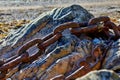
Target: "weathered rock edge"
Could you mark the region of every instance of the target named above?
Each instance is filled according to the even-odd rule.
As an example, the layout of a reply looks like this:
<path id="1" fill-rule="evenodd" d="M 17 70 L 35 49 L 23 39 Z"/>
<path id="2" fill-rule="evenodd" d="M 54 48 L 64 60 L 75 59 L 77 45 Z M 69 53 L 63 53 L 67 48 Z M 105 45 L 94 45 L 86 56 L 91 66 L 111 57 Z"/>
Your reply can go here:
<path id="1" fill-rule="evenodd" d="M 63 23 L 72 21 L 73 22 L 82 22 L 87 21 L 92 18 L 93 18 L 93 15 L 90 13 L 85 9 L 79 5 L 73 5 L 68 7 L 62 8 L 53 9 L 52 11 L 46 12 L 45 12 L 42 14 L 37 18 L 32 21 L 28 24 L 16 30 L 11 30 L 11 31 L 7 38 L 4 39 L 0 46 L 0 52 L 1 58 L 7 58 L 11 56 L 15 55 L 16 50 L 22 45 L 28 41 L 34 38 L 40 38 L 44 36 L 53 31 L 54 28 L 59 25 Z M 7 55 L 5 54 L 4 53 L 7 53 Z M 4 55 L 2 55 L 3 53 Z"/>

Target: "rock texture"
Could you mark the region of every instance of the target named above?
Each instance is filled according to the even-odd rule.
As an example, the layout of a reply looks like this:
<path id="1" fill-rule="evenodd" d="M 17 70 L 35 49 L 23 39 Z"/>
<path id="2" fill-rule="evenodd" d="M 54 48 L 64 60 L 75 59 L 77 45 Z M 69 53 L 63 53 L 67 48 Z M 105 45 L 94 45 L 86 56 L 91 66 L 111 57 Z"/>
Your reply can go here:
<path id="1" fill-rule="evenodd" d="M 75 79 L 77 80 L 120 80 L 120 76 L 114 72 L 110 70 L 101 70 L 97 71 L 93 71 L 84 76 L 80 78 Z"/>
<path id="2" fill-rule="evenodd" d="M 118 39 L 118 40 L 114 42 L 111 48 L 108 52 L 105 60 L 103 66 L 103 68 L 107 69 L 111 69 L 115 71 L 119 74 L 120 74 L 120 70 L 119 72 L 120 68 L 120 62 L 119 64 L 120 60 L 120 50 L 119 52 L 120 48 L 120 39 Z"/>
<path id="3" fill-rule="evenodd" d="M 9 72 L 6 76 L 8 79 L 17 80 L 24 80 L 22 79 L 29 80 L 49 80 L 54 77 L 58 75 L 65 75 L 69 74 L 70 70 L 71 72 L 75 66 L 77 61 L 81 58 L 85 57 L 86 55 L 90 55 L 90 54 L 93 50 L 92 51 L 93 47 L 96 47 L 96 45 L 102 45 L 107 46 L 106 41 L 98 38 L 91 39 L 93 38 L 87 37 L 89 36 L 82 35 L 78 37 L 70 33 L 67 29 L 62 32 L 62 38 L 57 41 L 53 44 L 48 47 L 47 48 L 44 53 L 44 55 L 40 56 L 36 61 L 32 62 L 19 64 L 18 66 L 11 70 Z M 82 22 L 87 21 L 93 17 L 93 15 L 92 15 L 79 5 L 72 5 L 72 6 L 64 8 L 55 9 L 52 11 L 41 14 L 38 18 L 34 20 L 30 23 L 25 26 L 22 27 L 15 31 L 13 30 L 6 39 L 4 39 L 0 46 L 0 52 L 1 50 L 0 56 L 1 54 L 0 58 L 6 59 L 14 55 L 16 55 L 15 54 L 19 47 L 28 41 L 34 38 L 41 38 L 50 33 L 59 25 L 66 22 Z M 106 56 L 106 57 L 102 66 L 102 68 L 111 69 L 119 73 L 120 68 L 118 67 L 120 66 L 119 61 L 120 61 L 119 56 L 119 47 L 120 41 L 119 39 L 115 42 L 114 42 Z M 89 73 L 85 76 L 81 78 L 75 79 L 78 80 L 120 80 L 120 78 L 117 74 L 112 71 L 106 70 L 102 70 L 98 71 L 94 71 Z M 37 50 L 34 48 L 29 50 L 27 51 L 30 52 Z"/>
<path id="4" fill-rule="evenodd" d="M 11 32 L 8 37 L 4 39 L 0 46 L 0 54 L 2 58 L 7 58 L 11 56 L 15 55 L 16 50 L 23 44 L 30 40 L 34 38 L 41 38 L 49 33 L 53 31 L 54 28 L 60 24 L 67 22 L 71 22 L 69 21 L 76 22 L 82 22 L 87 21 L 94 16 L 91 14 L 86 10 L 80 6 L 78 5 L 72 5 L 72 6 L 64 8 L 55 9 L 49 12 L 45 12 L 39 16 L 39 17 L 28 24 L 22 27 L 17 30 L 11 30 Z M 5 54 L 6 52 L 7 54 L 7 55 Z M 5 55 L 2 55 L 3 54 Z"/>
<path id="5" fill-rule="evenodd" d="M 74 35 L 67 35 L 65 34 L 59 41 L 57 41 L 56 45 L 55 43 L 56 48 L 54 48 L 51 52 L 44 56 L 39 58 L 36 62 L 35 60 L 34 63 L 29 64 L 25 65 L 27 64 L 23 64 L 18 66 L 22 66 L 24 67 L 19 67 L 19 70 L 21 71 L 16 71 L 16 73 L 14 72 L 15 74 L 10 77 L 11 79 L 16 80 L 21 80 L 29 78 L 29 79 L 33 79 L 35 78 L 39 80 L 49 80 L 54 77 L 61 74 L 64 75 L 70 72 L 76 64 L 77 61 L 81 58 L 86 57 L 84 56 L 89 55 L 92 49 L 90 48 L 93 46 L 95 46 L 95 44 L 91 44 L 95 41 L 95 39 L 93 40 L 91 39 L 89 40 L 85 38 L 80 40 L 79 38 Z M 7 77 L 11 76 L 12 75 L 8 75 Z M 101 42 L 103 41 L 98 40 Z M 11 74 L 10 72 L 9 74 Z"/>

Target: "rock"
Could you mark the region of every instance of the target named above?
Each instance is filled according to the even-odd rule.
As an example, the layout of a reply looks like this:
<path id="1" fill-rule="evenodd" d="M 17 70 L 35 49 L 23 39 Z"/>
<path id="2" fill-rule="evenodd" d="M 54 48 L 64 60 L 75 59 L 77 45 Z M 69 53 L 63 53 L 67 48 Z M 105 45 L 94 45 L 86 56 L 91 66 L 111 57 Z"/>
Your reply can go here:
<path id="1" fill-rule="evenodd" d="M 8 37 L 4 39 L 0 46 L 0 55 L 3 55 L 1 56 L 0 57 L 0 58 L 4 58 L 5 59 L 14 55 L 15 55 L 15 54 L 19 47 L 28 41 L 34 38 L 41 38 L 46 35 L 53 31 L 54 28 L 63 23 L 68 22 L 82 22 L 87 21 L 92 18 L 93 18 L 93 15 L 91 14 L 86 10 L 80 6 L 78 5 L 74 5 L 67 7 L 63 8 L 53 9 L 52 11 L 46 12 L 45 12 L 39 16 L 39 17 L 28 24 L 16 30 L 11 30 L 11 32 L 8 36 Z"/>
<path id="2" fill-rule="evenodd" d="M 104 62 L 103 64 L 103 68 L 107 69 L 111 69 L 115 71 L 119 74 L 120 74 L 120 70 L 119 72 L 120 68 L 120 62 L 119 64 L 120 60 L 120 50 L 119 52 L 120 48 L 120 39 L 118 39 L 118 40 L 114 42 L 111 48 L 108 52 Z"/>
<path id="3" fill-rule="evenodd" d="M 6 78 L 16 80 L 24 80 L 22 79 L 29 80 L 33 79 L 38 80 L 49 80 L 56 76 L 61 75 L 65 76 L 67 73 L 67 76 L 73 72 L 75 70 L 77 62 L 78 61 L 82 58 L 83 60 L 87 60 L 88 64 L 92 64 L 95 60 L 94 58 L 93 62 L 91 62 L 92 60 L 83 57 L 90 55 L 93 51 L 93 48 L 97 45 L 107 46 L 105 40 L 100 39 L 96 38 L 95 39 L 91 38 L 90 37 L 83 34 L 82 35 L 78 37 L 72 34 L 67 29 L 62 32 L 62 38 L 57 41 L 48 47 L 47 48 L 43 54 L 43 55 L 39 57 L 36 61 L 27 63 L 23 63 L 18 65 L 13 69 L 8 71 L 10 72 L 6 75 Z M 87 21 L 93 17 L 93 15 L 92 15 L 79 5 L 72 5 L 72 6 L 64 8 L 55 9 L 49 12 L 46 12 L 42 14 L 36 19 L 34 20 L 30 23 L 23 27 L 21 27 L 15 31 L 13 30 L 6 39 L 4 39 L 0 46 L 1 55 L 0 58 L 6 59 L 14 55 L 16 55 L 16 52 L 20 46 L 24 44 L 30 40 L 36 38 L 42 38 L 53 31 L 57 26 L 63 23 L 68 22 L 82 22 Z M 117 41 L 113 43 L 113 44 L 107 53 L 106 57 L 103 64 L 102 63 L 102 68 L 109 69 L 111 69 L 119 73 L 120 67 L 120 62 L 119 64 L 120 59 L 119 52 L 120 39 L 117 40 Z M 76 79 L 77 80 L 97 80 L 95 79 L 102 80 L 120 80 L 120 78 L 117 74 L 112 71 L 106 70 L 102 70 L 98 71 L 93 71 L 89 73 L 85 76 L 81 75 L 79 75 L 84 77 Z M 29 55 L 30 54 L 35 51 L 36 51 L 36 47 L 31 48 L 33 49 L 28 50 Z M 95 56 L 98 56 L 97 58 L 101 57 L 99 55 L 99 51 L 95 51 L 97 52 L 94 52 Z M 101 65 L 101 61 L 98 67 L 93 69 L 99 69 Z M 0 65 L 3 65 L 4 61 L 0 61 L 1 63 Z M 100 52 L 102 53 L 102 49 L 99 48 Z"/>
<path id="4" fill-rule="evenodd" d="M 82 46 L 78 45 L 81 46 L 77 49 L 75 46 L 75 45 L 79 43 L 79 39 L 75 36 L 73 35 L 69 35 L 69 38 L 67 35 L 67 38 L 65 34 L 56 44 L 57 47 L 54 49 L 47 55 L 42 58 L 40 58 L 36 61 L 33 63 L 29 64 L 24 67 L 21 67 L 20 71 L 13 72 L 15 73 L 15 74 L 11 76 L 11 75 L 7 77 L 10 77 L 12 78 L 10 79 L 17 80 L 21 80 L 27 78 L 33 79 L 35 77 L 42 80 L 48 80 L 58 74 L 63 74 L 67 72 L 65 71 L 70 71 L 68 70 L 72 68 L 72 66 L 70 68 L 69 64 L 69 62 L 72 64 L 73 64 L 80 58 L 85 56 L 83 56 L 83 52 L 85 53 L 84 49 L 82 49 L 80 47 Z M 79 51 L 79 52 L 81 51 L 81 53 L 76 53 Z M 58 67 L 61 65 L 61 68 Z M 80 51 L 79 49 L 81 49 Z"/>
<path id="5" fill-rule="evenodd" d="M 52 69 L 53 64 L 55 65 L 59 60 L 59 59 L 63 58 L 63 57 L 68 55 L 72 53 L 74 51 L 75 47 L 74 47 L 76 44 L 77 38 L 74 36 L 70 36 L 72 37 L 67 37 L 67 38 L 65 37 L 61 38 L 60 42 L 57 42 L 57 46 L 59 47 L 57 47 L 51 52 L 47 55 L 42 58 L 40 58 L 36 61 L 35 62 L 25 66 L 26 67 L 21 68 L 23 67 L 21 67 L 20 71 L 19 71 L 12 76 L 11 79 L 16 80 L 21 80 L 25 78 L 29 78 L 28 77 L 32 79 L 34 77 L 38 78 L 39 80 L 40 78 L 46 71 L 47 68 L 48 70 L 51 66 Z M 66 64 L 64 64 L 62 68 L 65 69 L 66 69 L 66 66 L 65 65 L 69 66 Z M 65 72 L 64 70 L 60 72 Z M 54 71 L 56 71 L 55 69 Z M 42 80 L 44 80 L 43 78 Z M 67 64 L 67 61 L 66 62 Z"/>
<path id="6" fill-rule="evenodd" d="M 111 70 L 100 70 L 98 71 L 92 71 L 84 76 L 80 78 L 75 79 L 77 80 L 120 80 L 120 76 Z"/>
<path id="7" fill-rule="evenodd" d="M 96 40 L 97 39 L 91 40 L 91 39 L 89 40 L 85 38 L 81 40 L 77 37 L 74 35 L 67 33 L 69 34 L 63 34 L 63 36 L 59 41 L 58 40 L 56 44 L 53 45 L 57 46 L 52 50 L 48 50 L 50 49 L 47 50 L 52 51 L 46 55 L 42 57 L 38 57 L 40 58 L 38 59 L 32 63 L 18 65 L 21 67 L 19 67 L 19 71 L 14 72 L 14 74 L 12 73 L 13 75 L 6 76 L 9 77 L 14 80 L 22 80 L 28 78 L 32 79 L 35 78 L 39 79 L 40 80 L 49 80 L 54 77 L 58 75 L 59 75 L 63 74 L 61 75 L 70 74 L 72 70 L 72 73 L 75 68 L 74 68 L 77 64 L 77 60 L 78 62 L 80 58 L 84 58 L 86 55 L 90 55 L 92 48 L 92 46 L 96 46 L 94 45 L 99 44 L 104 41 L 97 40 L 98 43 L 93 44 Z"/>

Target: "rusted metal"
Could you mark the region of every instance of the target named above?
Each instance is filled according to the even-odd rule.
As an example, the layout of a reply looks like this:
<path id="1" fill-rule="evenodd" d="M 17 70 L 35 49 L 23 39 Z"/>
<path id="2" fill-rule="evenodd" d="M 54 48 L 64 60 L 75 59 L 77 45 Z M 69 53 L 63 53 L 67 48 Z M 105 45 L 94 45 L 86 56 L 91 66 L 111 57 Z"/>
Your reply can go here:
<path id="1" fill-rule="evenodd" d="M 107 27 L 109 27 L 109 29 L 113 29 L 114 32 L 116 37 L 119 37 L 120 36 L 119 27 L 116 26 L 118 25 L 116 25 L 112 22 L 111 21 L 107 21 L 104 25 Z"/>
<path id="2" fill-rule="evenodd" d="M 7 63 L 6 63 L 0 67 L 0 71 L 5 71 L 14 67 L 20 63 L 21 62 L 25 60 L 26 60 L 27 56 L 28 58 L 28 53 L 24 53 L 26 54 L 23 54 L 15 59 Z"/>
<path id="3" fill-rule="evenodd" d="M 21 47 L 18 51 L 17 54 L 20 55 L 25 52 L 31 47 L 39 43 L 40 43 L 44 42 L 40 39 L 33 39 L 35 40 L 30 40 L 32 41 L 28 42 Z"/>
<path id="4" fill-rule="evenodd" d="M 41 50 L 45 50 L 47 46 L 48 47 L 51 43 L 52 44 L 62 37 L 62 34 L 60 33 L 55 34 L 53 37 L 52 37 L 46 41 L 42 42 L 44 43 L 38 44 L 38 48 Z"/>
<path id="5" fill-rule="evenodd" d="M 1 71 L 0 74 L 0 79 L 5 80 L 4 77 L 5 79 L 6 73 L 3 71 Z"/>
<path id="6" fill-rule="evenodd" d="M 69 23 L 65 23 L 61 25 L 56 28 L 55 27 L 54 34 L 55 34 L 69 28 L 75 28 L 79 27 L 79 23 L 73 22 L 67 22 Z"/>
<path id="7" fill-rule="evenodd" d="M 91 19 L 88 23 L 88 25 L 92 25 L 96 24 L 100 22 L 104 22 L 104 23 L 111 20 L 110 19 L 110 18 L 106 16 L 101 16 L 103 17 L 99 17 Z"/>
<path id="8" fill-rule="evenodd" d="M 93 70 L 97 70 L 100 69 L 101 65 L 101 63 L 102 63 L 105 56 L 105 55 L 109 49 L 112 44 L 112 43 L 111 41 L 103 52 L 102 51 L 100 48 L 102 46 L 96 45 L 95 48 L 94 47 L 93 52 L 91 52 L 91 55 L 88 55 L 83 58 L 81 58 L 81 59 L 77 61 L 77 63 L 76 67 L 77 69 L 73 70 L 75 71 L 71 73 L 73 74 L 69 74 L 69 75 L 65 77 L 65 80 L 73 80 L 84 75 Z M 89 62 L 88 60 L 89 58 Z"/>
<path id="9" fill-rule="evenodd" d="M 71 33 L 74 34 L 79 34 L 86 33 L 93 32 L 100 29 L 101 28 L 97 28 L 100 26 L 96 25 L 92 25 L 90 26 L 89 26 L 81 28 L 75 28 L 71 29 Z"/>
<path id="10" fill-rule="evenodd" d="M 22 46 L 20 48 L 16 53 L 18 53 L 15 56 L 10 58 L 5 61 L 0 61 L 0 79 L 5 79 L 5 77 L 8 72 L 7 72 L 8 70 L 13 68 L 21 63 L 25 63 L 34 61 L 35 60 L 44 53 L 45 49 L 52 44 L 57 41 L 62 37 L 62 33 L 65 29 L 69 29 L 71 33 L 76 35 L 85 34 L 90 32 L 94 33 L 94 31 L 103 31 L 109 38 L 109 29 L 112 29 L 117 37 L 120 36 L 120 25 L 118 26 L 117 26 L 112 22 L 111 22 L 109 17 L 105 16 L 101 17 L 90 19 L 89 22 L 78 23 L 74 22 L 68 22 L 60 25 L 55 28 L 54 31 L 43 38 L 41 39 L 35 39 L 28 42 Z M 91 55 L 87 55 L 83 58 L 82 58 L 76 62 L 76 65 L 75 70 L 74 68 L 71 75 L 71 71 L 69 75 L 60 75 L 53 78 L 50 80 L 67 80 L 74 79 L 78 77 L 80 77 L 84 75 L 90 71 L 93 70 L 99 69 L 102 61 L 105 57 L 105 56 L 107 49 L 104 54 L 102 51 L 100 45 L 96 45 L 98 46 L 94 47 L 92 53 L 91 51 Z M 34 46 L 37 46 L 35 47 L 39 48 L 38 52 L 31 54 L 33 55 L 28 55 L 30 54 L 26 51 L 29 49 Z M 104 25 L 100 25 L 101 21 Z"/>

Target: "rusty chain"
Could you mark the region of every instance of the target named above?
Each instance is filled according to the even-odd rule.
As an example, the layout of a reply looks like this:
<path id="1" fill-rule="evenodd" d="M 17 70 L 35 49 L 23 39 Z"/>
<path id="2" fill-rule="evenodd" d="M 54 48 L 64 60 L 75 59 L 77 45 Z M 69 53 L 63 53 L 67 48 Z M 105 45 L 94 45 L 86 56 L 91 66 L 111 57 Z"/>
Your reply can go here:
<path id="1" fill-rule="evenodd" d="M 76 62 L 76 66 L 72 72 L 69 72 L 72 74 L 65 75 L 61 75 L 63 74 L 54 77 L 50 80 L 73 80 L 84 75 L 89 72 L 93 70 L 96 70 L 100 68 L 102 61 L 105 56 L 105 54 L 109 49 L 111 47 L 108 47 L 112 45 L 112 42 L 110 43 L 109 44 L 105 50 L 104 53 L 101 52 L 100 47 L 99 45 L 95 46 L 95 47 L 91 53 L 91 55 L 88 55 L 83 58 L 81 58 Z"/>
<path id="2" fill-rule="evenodd" d="M 15 67 L 21 63 L 25 63 L 34 61 L 35 60 L 43 54 L 44 54 L 45 49 L 52 44 L 58 40 L 62 37 L 62 33 L 65 29 L 69 29 L 72 34 L 79 35 L 83 33 L 87 33 L 97 31 L 95 30 L 99 31 L 101 29 L 104 31 L 105 35 L 109 36 L 108 29 L 113 29 L 113 32 L 114 30 L 116 36 L 120 36 L 119 32 L 120 28 L 120 24 L 119 26 L 117 26 L 112 22 L 111 22 L 109 17 L 104 16 L 102 17 L 94 18 L 89 20 L 89 22 L 78 23 L 74 22 L 68 22 L 60 25 L 55 28 L 54 31 L 43 38 L 41 39 L 35 39 L 28 42 L 22 46 L 20 48 L 17 52 L 17 54 L 13 57 L 3 62 L 4 61 L 1 61 L 0 68 L 0 79 L 4 79 L 6 75 L 7 74 L 9 69 L 11 69 Z M 78 71 L 78 72 L 80 71 L 84 73 L 81 75 L 87 74 L 82 71 L 87 70 L 89 71 L 93 69 L 98 62 L 99 64 L 101 60 L 102 59 L 98 60 L 98 56 L 102 55 L 104 55 L 100 53 L 96 55 L 94 54 L 89 55 L 91 56 L 87 56 L 83 59 L 80 59 L 79 62 L 80 66 L 84 66 L 83 68 L 79 68 Z M 26 51 L 29 49 L 34 46 L 36 46 L 39 50 L 38 52 L 34 53 L 32 55 L 28 55 L 30 54 Z M 96 60 L 92 66 L 88 64 L 90 63 L 85 61 L 87 60 L 85 59 L 89 59 L 89 57 L 91 57 L 92 55 L 92 59 L 95 58 Z M 71 79 L 71 76 L 73 79 L 75 75 L 73 74 L 71 74 L 67 76 L 66 79 L 67 80 Z M 100 23 L 104 23 L 104 25 L 99 25 Z M 100 48 L 99 46 L 95 49 L 99 49 Z M 60 77 L 58 77 L 54 79 L 58 80 L 56 79 Z M 105 28 L 105 32 L 104 30 Z M 87 68 L 84 68 L 85 67 Z"/>

